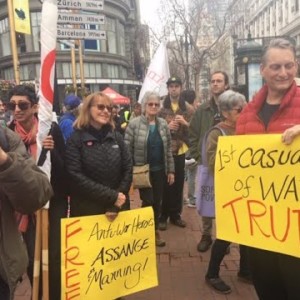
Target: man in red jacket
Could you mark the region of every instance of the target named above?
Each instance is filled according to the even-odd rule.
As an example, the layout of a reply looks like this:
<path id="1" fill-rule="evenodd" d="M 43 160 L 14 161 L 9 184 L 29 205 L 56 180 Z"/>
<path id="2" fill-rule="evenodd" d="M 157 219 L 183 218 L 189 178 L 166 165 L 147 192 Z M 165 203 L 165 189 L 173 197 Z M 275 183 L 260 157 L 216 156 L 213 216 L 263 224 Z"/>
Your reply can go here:
<path id="1" fill-rule="evenodd" d="M 241 114 L 236 127 L 237 134 L 253 134 L 282 133 L 282 142 L 289 145 L 300 132 L 300 100 L 300 87 L 297 86 L 294 80 L 298 70 L 295 47 L 288 40 L 282 39 L 275 39 L 265 48 L 262 59 L 260 70 L 266 84 L 261 88 Z M 254 285 L 257 293 L 260 299 L 270 299 L 295 300 L 300 298 L 300 258 L 298 258 L 274 252 L 260 249 L 250 248 L 249 253 L 250 262 Z"/>

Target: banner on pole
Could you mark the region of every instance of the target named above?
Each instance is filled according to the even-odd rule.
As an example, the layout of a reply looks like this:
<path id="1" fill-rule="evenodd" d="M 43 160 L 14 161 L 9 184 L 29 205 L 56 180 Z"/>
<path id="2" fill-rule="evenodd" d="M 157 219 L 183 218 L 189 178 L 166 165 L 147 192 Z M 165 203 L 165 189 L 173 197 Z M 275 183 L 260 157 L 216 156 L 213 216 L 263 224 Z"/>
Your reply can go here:
<path id="1" fill-rule="evenodd" d="M 154 232 L 154 219 L 152 207 L 137 209 L 119 213 L 117 218 L 113 222 L 109 222 L 104 215 L 68 218 L 61 221 L 61 229 L 62 285 L 61 299 L 88 300 L 101 299 L 105 299 L 109 300 L 134 293 L 138 291 L 150 288 L 158 285 L 156 261 L 156 254 Z"/>
<path id="2" fill-rule="evenodd" d="M 14 19 L 15 27 L 15 31 L 21 33 L 27 34 L 31 34 L 30 14 L 29 5 L 29 1 L 27 0 L 13 0 Z"/>
<path id="3" fill-rule="evenodd" d="M 138 102 L 141 102 L 146 92 L 150 91 L 157 92 L 160 96 L 164 96 L 168 94 L 167 85 L 166 87 L 166 82 L 170 76 L 168 57 L 167 49 L 165 40 L 163 41 L 158 48 L 151 62 L 145 77 L 139 96 Z"/>
<path id="4" fill-rule="evenodd" d="M 57 0 L 44 0 L 43 2 L 41 20 L 41 34 L 40 38 L 41 46 L 41 61 L 40 78 L 39 91 L 38 130 L 37 139 L 38 153 L 37 157 L 40 158 L 43 150 L 42 143 L 45 138 L 49 133 L 52 124 L 53 116 L 54 85 L 56 50 L 56 34 L 58 9 L 57 8 Z M 40 167 L 47 175 L 50 180 L 51 169 L 50 151 L 47 151 L 45 161 Z"/>
<path id="5" fill-rule="evenodd" d="M 300 198 L 300 179 L 299 170 L 300 162 L 299 137 L 290 145 L 284 145 L 281 141 L 281 135 L 277 134 L 268 135 L 252 135 L 219 137 L 216 156 L 215 173 L 216 218 L 217 238 L 253 247 L 300 257 L 300 208 L 299 204 Z"/>

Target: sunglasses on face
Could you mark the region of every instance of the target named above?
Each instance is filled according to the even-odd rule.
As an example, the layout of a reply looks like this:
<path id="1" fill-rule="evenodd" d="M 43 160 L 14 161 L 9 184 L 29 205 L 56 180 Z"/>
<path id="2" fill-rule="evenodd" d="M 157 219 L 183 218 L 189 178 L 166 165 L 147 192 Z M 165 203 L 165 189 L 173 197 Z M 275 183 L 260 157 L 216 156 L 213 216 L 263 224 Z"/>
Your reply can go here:
<path id="1" fill-rule="evenodd" d="M 243 109 L 244 108 L 241 107 L 237 108 L 233 108 L 232 110 L 236 111 L 237 113 L 241 113 Z"/>
<path id="2" fill-rule="evenodd" d="M 31 107 L 31 103 L 25 102 L 20 102 L 16 103 L 12 102 L 8 102 L 7 105 L 8 110 L 15 111 L 17 105 L 18 107 L 21 111 L 24 111 L 30 108 Z"/>
<path id="3" fill-rule="evenodd" d="M 103 111 L 104 111 L 106 107 L 107 111 L 111 113 L 113 108 L 112 106 L 101 104 L 96 104 L 91 106 L 95 106 L 98 110 Z"/>
<path id="4" fill-rule="evenodd" d="M 148 106 L 154 107 L 158 107 L 161 105 L 158 103 L 147 103 Z"/>

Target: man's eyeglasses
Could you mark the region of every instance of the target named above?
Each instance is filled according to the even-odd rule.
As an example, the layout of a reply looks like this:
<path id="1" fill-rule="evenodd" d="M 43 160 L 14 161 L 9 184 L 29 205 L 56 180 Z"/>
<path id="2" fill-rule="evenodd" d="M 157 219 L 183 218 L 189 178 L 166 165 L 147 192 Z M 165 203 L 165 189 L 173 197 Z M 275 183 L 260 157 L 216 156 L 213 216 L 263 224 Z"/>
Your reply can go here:
<path id="1" fill-rule="evenodd" d="M 106 107 L 107 111 L 111 113 L 112 112 L 112 108 L 114 107 L 108 105 L 100 104 L 94 104 L 96 105 L 91 105 L 97 107 L 98 110 L 103 111 L 104 111 Z"/>
<path id="2" fill-rule="evenodd" d="M 154 107 L 158 107 L 161 105 L 158 103 L 147 103 L 148 106 Z"/>
<path id="3" fill-rule="evenodd" d="M 31 107 L 31 103 L 25 102 L 20 102 L 16 103 L 12 102 L 8 102 L 7 105 L 8 110 L 15 111 L 17 105 L 18 107 L 21 111 L 24 111 L 30 108 Z"/>
<path id="4" fill-rule="evenodd" d="M 240 108 L 234 108 L 230 110 L 234 110 L 238 113 L 241 113 L 243 109 L 243 107 L 238 107 Z"/>

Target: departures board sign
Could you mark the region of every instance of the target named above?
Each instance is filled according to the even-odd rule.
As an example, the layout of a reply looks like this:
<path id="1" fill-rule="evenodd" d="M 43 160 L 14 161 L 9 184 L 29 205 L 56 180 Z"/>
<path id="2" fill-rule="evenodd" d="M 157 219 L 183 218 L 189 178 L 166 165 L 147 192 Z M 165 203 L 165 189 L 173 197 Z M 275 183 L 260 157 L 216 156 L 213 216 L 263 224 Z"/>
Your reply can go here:
<path id="1" fill-rule="evenodd" d="M 105 23 L 105 16 L 97 13 L 104 10 L 104 0 L 58 0 L 57 2 L 59 10 L 58 15 L 57 39 L 62 40 L 102 40 L 106 39 L 106 32 L 97 28 L 100 24 L 101 25 Z M 86 25 L 97 25 L 92 28 L 86 27 Z M 93 13 L 89 12 L 93 10 Z"/>

